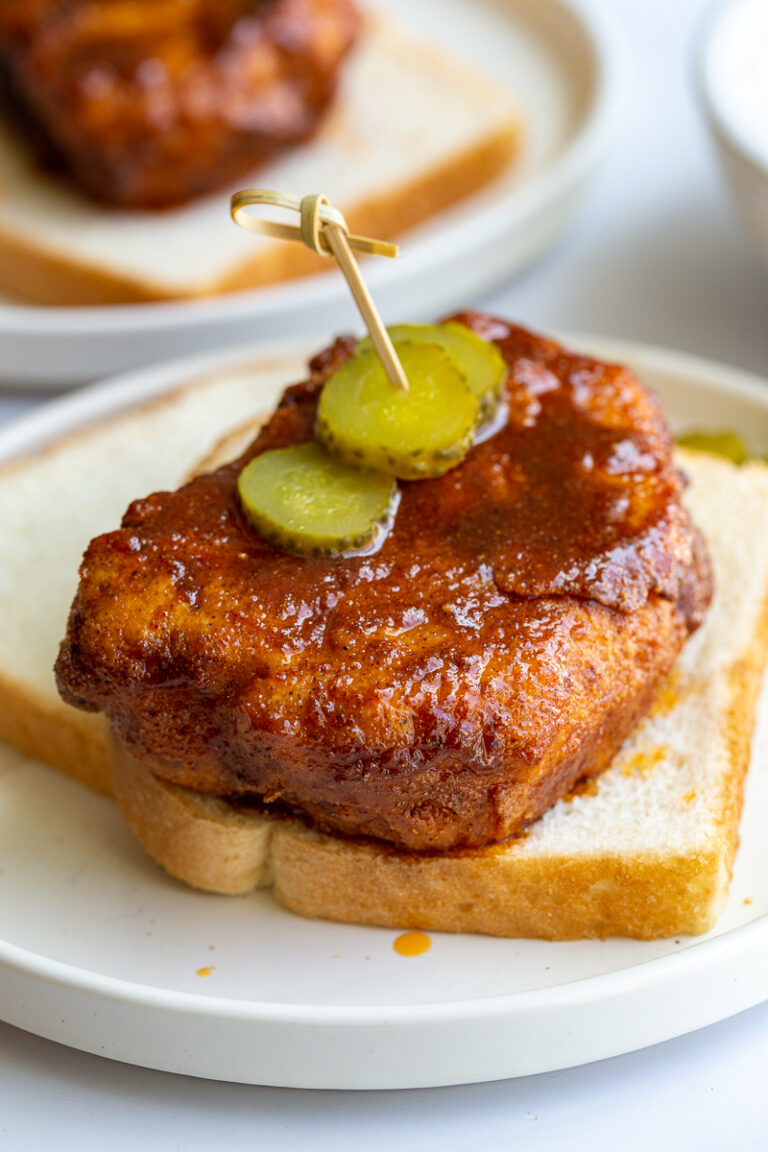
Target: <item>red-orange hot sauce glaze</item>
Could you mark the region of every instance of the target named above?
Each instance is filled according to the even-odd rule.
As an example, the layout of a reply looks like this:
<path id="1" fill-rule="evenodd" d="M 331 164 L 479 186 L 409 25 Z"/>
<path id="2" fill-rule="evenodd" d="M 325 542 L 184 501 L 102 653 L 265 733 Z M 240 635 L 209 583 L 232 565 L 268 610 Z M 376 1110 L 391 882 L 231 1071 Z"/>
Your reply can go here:
<path id="1" fill-rule="evenodd" d="M 375 556 L 329 559 L 292 557 L 251 531 L 238 505 L 235 480 L 244 463 L 258 452 L 312 438 L 318 392 L 330 372 L 351 353 L 353 342 L 344 338 L 314 360 L 310 380 L 290 389 L 255 444 L 240 460 L 173 493 L 155 494 L 130 506 L 121 529 L 91 544 L 57 670 L 63 695 L 76 705 L 106 709 L 120 738 L 167 780 L 301 815 L 334 833 L 377 837 L 409 852 L 469 848 L 514 835 L 582 777 L 601 771 L 650 702 L 688 632 L 697 625 L 709 599 L 711 582 L 705 552 L 680 503 L 681 478 L 671 459 L 671 439 L 658 403 L 627 370 L 570 353 L 513 325 L 476 313 L 455 317 L 499 345 L 510 366 L 507 424 L 440 479 L 405 483 L 395 525 Z"/>

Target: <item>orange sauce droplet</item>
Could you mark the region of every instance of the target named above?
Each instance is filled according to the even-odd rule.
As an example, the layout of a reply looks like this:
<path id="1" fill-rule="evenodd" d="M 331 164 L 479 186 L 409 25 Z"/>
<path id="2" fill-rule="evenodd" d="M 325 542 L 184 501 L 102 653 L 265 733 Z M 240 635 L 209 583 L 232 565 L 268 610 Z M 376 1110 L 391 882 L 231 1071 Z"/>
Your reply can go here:
<path id="1" fill-rule="evenodd" d="M 646 776 L 650 774 L 652 770 L 667 759 L 670 750 L 665 746 L 646 746 L 638 749 L 622 766 L 622 775 L 631 776 L 635 774 Z"/>
<path id="2" fill-rule="evenodd" d="M 410 931 L 402 934 L 395 939 L 393 946 L 396 953 L 405 957 L 413 957 L 421 955 L 428 951 L 431 946 L 431 939 L 426 933 L 419 931 Z"/>
<path id="3" fill-rule="evenodd" d="M 195 974 L 199 977 L 207 977 L 211 975 L 215 970 L 215 966 L 210 966 L 208 967 L 202 967 L 197 970 Z"/>

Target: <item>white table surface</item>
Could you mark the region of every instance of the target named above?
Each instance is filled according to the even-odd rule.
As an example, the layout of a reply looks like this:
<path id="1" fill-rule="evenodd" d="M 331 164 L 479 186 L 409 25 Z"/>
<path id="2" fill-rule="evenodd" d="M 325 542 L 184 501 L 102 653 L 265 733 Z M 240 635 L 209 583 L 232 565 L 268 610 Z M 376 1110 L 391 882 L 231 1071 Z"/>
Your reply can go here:
<path id="1" fill-rule="evenodd" d="M 651 1049 L 584 1067 L 520 1080 L 454 1088 L 385 1093 L 326 1093 L 249 1087 L 201 1081 L 129 1067 L 64 1048 L 0 1024 L 0 1148 L 7 1152 L 167 1149 L 334 1149 L 463 1150 L 479 1145 L 543 1150 L 587 1148 L 591 1151 L 768 1149 L 768 1098 L 764 1071 L 768 1058 L 768 1003 L 704 1030 Z M 691 93 L 691 54 L 695 28 L 706 5 L 700 0 L 607 0 L 622 27 L 627 47 L 626 96 L 615 144 L 575 228 L 560 246 L 517 280 L 478 303 L 542 329 L 592 332 L 672 347 L 768 374 L 768 273 L 758 265 L 732 216 Z M 27 395 L 0 395 L 0 422 L 44 400 Z"/>

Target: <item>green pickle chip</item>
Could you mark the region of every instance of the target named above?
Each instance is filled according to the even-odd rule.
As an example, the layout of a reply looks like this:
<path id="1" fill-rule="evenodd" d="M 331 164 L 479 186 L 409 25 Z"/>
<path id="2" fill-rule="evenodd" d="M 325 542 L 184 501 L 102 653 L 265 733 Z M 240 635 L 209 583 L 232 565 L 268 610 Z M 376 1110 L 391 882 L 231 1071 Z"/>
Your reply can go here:
<path id="1" fill-rule="evenodd" d="M 407 393 L 391 384 L 375 351 L 364 348 L 347 361 L 327 380 L 319 400 L 316 435 L 334 456 L 349 464 L 387 472 L 406 480 L 439 476 L 460 463 L 471 445 L 478 420 L 478 400 L 442 347 L 430 342 L 405 341 L 398 344 L 397 352 L 410 386 Z"/>
<path id="2" fill-rule="evenodd" d="M 244 512 L 249 522 L 262 536 L 287 550 L 301 554 L 334 555 L 363 548 L 379 537 L 394 511 L 397 485 L 390 475 L 351 467 L 330 456 L 320 444 L 310 442 L 264 452 L 253 459 L 242 470 L 238 479 L 238 491 Z"/>
<path id="3" fill-rule="evenodd" d="M 678 437 L 677 442 L 680 446 L 721 456 L 738 465 L 744 464 L 748 458 L 747 450 L 741 438 L 735 433 L 728 431 L 716 432 L 692 431 Z"/>
<path id="4" fill-rule="evenodd" d="M 470 390 L 477 398 L 480 410 L 480 418 L 484 422 L 493 417 L 508 371 L 508 367 L 498 347 L 494 344 L 483 339 L 466 326 L 457 322 L 450 321 L 439 325 L 395 325 L 387 329 L 397 351 L 401 344 L 419 342 L 439 345 L 464 378 Z M 357 343 L 357 352 L 368 351 L 373 347 L 369 336 Z"/>

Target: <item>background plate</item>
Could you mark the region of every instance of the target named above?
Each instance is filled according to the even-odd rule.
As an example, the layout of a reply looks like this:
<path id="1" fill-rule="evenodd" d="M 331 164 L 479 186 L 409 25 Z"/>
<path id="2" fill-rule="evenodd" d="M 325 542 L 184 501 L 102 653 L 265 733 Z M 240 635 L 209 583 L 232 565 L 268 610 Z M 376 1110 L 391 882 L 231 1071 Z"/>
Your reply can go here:
<path id="1" fill-rule="evenodd" d="M 527 140 L 521 163 L 481 193 L 408 234 L 398 261 L 372 261 L 366 276 L 386 319 L 427 319 L 485 291 L 521 267 L 553 241 L 572 216 L 606 146 L 610 115 L 616 99 L 616 49 L 610 23 L 593 15 L 586 0 L 398 0 L 387 0 L 386 9 L 411 27 L 460 54 L 508 85 L 525 116 Z M 338 274 L 331 273 L 256 291 L 194 301 L 80 308 L 49 308 L 0 303 L 0 382 L 17 386 L 62 387 L 155 361 L 241 341 L 342 328 L 357 317 L 346 286 Z"/>
<path id="2" fill-rule="evenodd" d="M 397 932 L 303 920 L 279 908 L 267 893 L 227 899 L 198 893 L 172 881 L 144 857 L 111 803 L 4 748 L 0 759 L 0 1019 L 71 1046 L 144 1066 L 217 1079 L 275 1085 L 334 1088 L 422 1087 L 525 1075 L 604 1058 L 666 1039 L 725 1017 L 768 997 L 768 840 L 763 833 L 768 801 L 768 702 L 762 703 L 730 904 L 716 929 L 705 937 L 646 942 L 617 939 L 563 943 L 434 934 L 429 953 L 405 959 L 392 951 Z M 742 373 L 663 351 L 581 337 L 568 342 L 631 365 L 660 393 L 675 425 L 736 428 L 756 451 L 768 448 L 768 388 Z M 236 359 L 200 360 L 159 368 L 86 390 L 19 421 L 0 433 L 0 459 L 46 442 L 68 430 L 203 373 L 242 374 L 242 352 Z"/>

